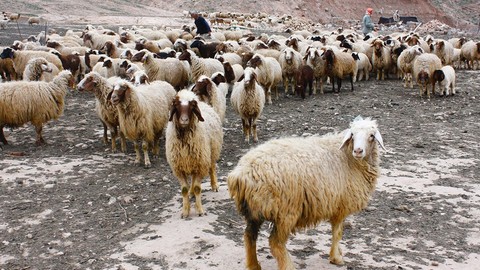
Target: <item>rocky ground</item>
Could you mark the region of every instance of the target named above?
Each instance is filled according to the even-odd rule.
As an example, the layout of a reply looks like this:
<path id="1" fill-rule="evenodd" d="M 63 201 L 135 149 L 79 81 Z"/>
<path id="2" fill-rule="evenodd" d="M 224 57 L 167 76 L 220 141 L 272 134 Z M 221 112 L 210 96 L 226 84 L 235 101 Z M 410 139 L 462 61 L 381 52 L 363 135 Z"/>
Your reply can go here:
<path id="1" fill-rule="evenodd" d="M 218 165 L 219 193 L 209 191 L 209 181 L 205 180 L 203 198 L 206 216 L 181 219 L 181 199 L 178 182 L 172 174 L 163 151 L 159 159 L 153 159 L 151 169 L 134 166 L 133 146 L 129 143 L 127 154 L 111 153 L 109 146 L 101 143 L 102 127 L 94 111 L 94 96 L 72 90 L 67 95 L 64 116 L 44 126 L 44 136 L 48 144 L 40 147 L 34 146 L 35 134 L 32 125 L 5 131 L 9 143 L 0 152 L 0 269 L 244 269 L 245 258 L 243 240 L 244 221 L 237 213 L 226 187 L 225 177 L 244 153 L 254 146 L 243 141 L 239 117 L 228 106 L 223 149 Z M 480 80 L 479 71 L 457 70 L 457 95 L 447 97 L 419 98 L 418 89 L 404 89 L 401 82 L 396 80 L 357 82 L 353 93 L 346 81 L 339 95 L 328 91 L 323 95 L 308 96 L 304 101 L 297 97 L 283 96 L 266 107 L 258 125 L 260 143 L 272 138 L 288 136 L 306 136 L 344 130 L 357 114 L 376 119 L 388 151 L 382 151 L 382 174 L 369 207 L 364 211 L 348 218 L 341 243 L 346 263 L 341 267 L 328 264 L 331 228 L 325 223 L 291 237 L 288 248 L 298 269 L 477 269 L 480 262 L 480 224 L 479 152 Z M 258 247 L 259 259 L 264 269 L 277 269 L 268 245 L 269 225 L 263 224 Z M 18 32 L 15 27 L 3 32 L 1 42 L 10 43 Z M 22 34 L 40 31 L 43 26 L 30 26 L 20 23 Z"/>

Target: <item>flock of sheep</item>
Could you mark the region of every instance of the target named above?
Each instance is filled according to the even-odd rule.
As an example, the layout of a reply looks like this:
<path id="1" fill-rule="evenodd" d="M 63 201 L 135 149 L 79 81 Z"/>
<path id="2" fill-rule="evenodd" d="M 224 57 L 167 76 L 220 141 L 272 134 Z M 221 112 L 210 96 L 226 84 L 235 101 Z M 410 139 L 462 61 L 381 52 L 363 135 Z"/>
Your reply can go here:
<path id="1" fill-rule="evenodd" d="M 188 27 L 177 29 L 121 28 L 117 31 L 88 25 L 83 31 L 67 31 L 65 35 L 41 33 L 24 41 L 17 41 L 9 47 L 1 48 L 0 73 L 0 142 L 7 144 L 3 127 L 18 127 L 30 122 L 35 126 L 38 145 L 43 144 L 42 130 L 43 124 L 62 115 L 68 87 L 92 93 L 96 100 L 95 110 L 104 127 L 103 140 L 107 144 L 109 130 L 112 152 L 117 151 L 117 138 L 120 137 L 120 151 L 126 152 L 126 139 L 133 142 L 136 154 L 135 163 L 151 167 L 149 155 L 160 156 L 160 136 L 165 136 L 166 159 L 181 186 L 183 201 L 182 218 L 190 215 L 190 197 L 194 195 L 196 213 L 202 216 L 201 181 L 209 175 L 212 191 L 218 191 L 216 164 L 221 155 L 226 107 L 231 106 L 241 119 L 245 142 L 258 142 L 256 122 L 266 106 L 275 106 L 274 100 L 279 98 L 278 87 L 282 84 L 286 94 L 304 96 L 308 87 L 309 95 L 323 94 L 326 81 L 339 93 L 344 79 L 349 79 L 352 91 L 357 80 L 369 80 L 372 71 L 378 81 L 386 78 L 403 79 L 406 87 L 412 87 L 415 81 L 420 89 L 420 96 L 435 94 L 435 86 L 438 82 L 444 95 L 455 95 L 455 70 L 461 68 L 478 69 L 480 57 L 480 42 L 463 38 L 437 39 L 431 36 L 422 37 L 416 33 L 394 33 L 384 36 L 363 36 L 353 31 L 296 31 L 287 36 L 261 34 L 257 36 L 248 31 L 213 31 L 210 41 L 195 37 L 195 30 Z M 288 138 L 273 140 L 260 145 L 246 153 L 227 177 L 228 189 L 247 225 L 244 236 L 247 269 L 261 269 L 256 254 L 256 242 L 260 227 L 266 220 L 274 223 L 270 238 L 271 251 L 281 269 L 295 269 L 285 246 L 289 235 L 302 228 L 314 226 L 325 219 L 331 223 L 333 237 L 329 260 L 335 264 L 343 264 L 342 253 L 338 245 L 342 237 L 343 220 L 349 215 L 366 208 L 379 176 L 379 147 L 385 148 L 376 121 L 368 118 L 357 117 L 344 132 L 304 138 Z M 43 38 L 47 45 L 37 42 Z"/>

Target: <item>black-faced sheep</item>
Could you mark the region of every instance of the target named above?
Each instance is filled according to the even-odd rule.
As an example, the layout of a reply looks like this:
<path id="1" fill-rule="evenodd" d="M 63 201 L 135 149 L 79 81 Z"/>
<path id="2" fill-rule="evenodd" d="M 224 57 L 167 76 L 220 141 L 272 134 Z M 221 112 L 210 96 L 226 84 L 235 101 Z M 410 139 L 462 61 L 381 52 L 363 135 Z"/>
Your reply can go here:
<path id="1" fill-rule="evenodd" d="M 110 97 L 113 91 L 113 83 L 120 78 L 116 77 L 113 77 L 108 80 L 96 72 L 90 72 L 81 80 L 77 86 L 77 90 L 84 91 L 93 92 L 96 99 L 95 106 L 95 110 L 103 126 L 103 143 L 108 144 L 107 129 L 110 129 L 111 139 L 111 144 L 112 152 L 116 152 L 116 139 L 120 135 L 121 151 L 126 153 L 126 139 L 122 132 L 118 132 L 119 123 L 118 116 L 118 109 L 110 102 Z"/>
<path id="2" fill-rule="evenodd" d="M 198 49 L 199 53 L 202 58 L 214 58 L 216 53 L 217 53 L 216 47 L 221 43 L 217 42 L 209 42 L 207 43 L 201 40 L 194 40 L 190 45 L 191 50 L 192 49 L 194 48 Z"/>
<path id="3" fill-rule="evenodd" d="M 248 61 L 247 66 L 254 67 L 258 83 L 263 87 L 266 93 L 266 99 L 268 104 L 272 104 L 272 91 L 276 92 L 275 93 L 275 98 L 278 99 L 278 91 L 277 86 L 282 80 L 282 73 L 281 66 L 275 58 L 271 57 L 266 57 L 260 54 L 256 54 Z"/>
<path id="4" fill-rule="evenodd" d="M 265 102 L 265 93 L 263 88 L 257 81 L 256 75 L 254 69 L 251 67 L 246 67 L 243 78 L 234 84 L 230 100 L 233 108 L 241 116 L 244 137 L 246 142 L 248 143 L 251 134 L 254 142 L 258 142 L 257 127 L 256 123 L 263 110 Z"/>
<path id="5" fill-rule="evenodd" d="M 176 92 L 174 88 L 168 82 L 160 81 L 156 81 L 149 84 L 136 87 L 132 84 L 124 80 L 119 80 L 113 84 L 113 92 L 110 99 L 113 105 L 117 106 L 120 129 L 126 138 L 133 141 L 136 154 L 135 164 L 141 164 L 141 156 L 138 142 L 142 140 L 142 148 L 144 156 L 145 169 L 151 167 L 151 164 L 148 151 L 150 147 L 153 147 L 153 151 L 154 156 L 159 156 L 160 151 L 159 146 L 159 140 L 162 135 L 168 121 L 168 107 Z"/>
<path id="6" fill-rule="evenodd" d="M 360 81 L 363 79 L 366 81 L 370 80 L 369 79 L 369 74 L 372 69 L 372 66 L 370 61 L 367 55 L 363 53 L 359 52 L 352 52 L 352 56 L 357 63 L 357 78 L 354 79 L 354 81 Z"/>
<path id="7" fill-rule="evenodd" d="M 455 71 L 452 66 L 448 65 L 447 66 L 443 66 L 440 70 L 435 70 L 433 74 L 433 78 L 434 82 L 439 82 L 441 94 L 446 96 L 450 94 L 451 95 L 455 95 Z"/>
<path id="8" fill-rule="evenodd" d="M 9 58 L 5 58 L 5 59 L 0 58 L 0 76 L 3 81 L 8 81 L 17 80 L 17 74 L 14 67 L 13 60 Z"/>
<path id="9" fill-rule="evenodd" d="M 356 77 L 357 73 L 357 62 L 355 61 L 350 53 L 339 51 L 335 51 L 332 49 L 327 49 L 322 57 L 325 61 L 325 74 L 331 79 L 333 92 L 339 92 L 341 88 L 342 80 L 344 78 L 348 75 L 350 76 L 351 88 L 352 92 L 354 90 L 353 83 Z M 335 90 L 335 79 L 337 82 L 337 90 Z"/>
<path id="10" fill-rule="evenodd" d="M 208 77 L 203 75 L 196 81 L 192 90 L 198 97 L 200 101 L 204 102 L 210 105 L 215 111 L 218 114 L 221 121 L 223 123 L 225 119 L 226 105 L 226 100 L 224 92 L 217 88 L 216 84 Z"/>
<path id="11" fill-rule="evenodd" d="M 430 93 L 428 85 L 432 85 L 432 94 L 435 94 L 435 82 L 433 78 L 433 74 L 435 70 L 438 70 L 442 68 L 442 64 L 440 58 L 436 55 L 432 53 L 424 53 L 415 58 L 413 65 L 413 76 L 420 88 L 420 97 L 426 92 L 429 100 L 430 98 Z"/>
<path id="12" fill-rule="evenodd" d="M 35 57 L 44 57 L 48 61 L 55 65 L 59 70 L 63 69 L 60 59 L 56 56 L 48 52 L 42 51 L 15 51 L 11 48 L 5 48 L 0 56 L 3 59 L 8 58 L 12 58 L 13 62 L 16 73 L 18 77 L 22 77 L 26 65 L 29 60 Z"/>
<path id="13" fill-rule="evenodd" d="M 307 87 L 308 86 L 309 88 L 309 95 L 312 95 L 313 89 L 314 74 L 314 70 L 308 65 L 301 65 L 295 75 L 295 83 L 296 81 L 295 89 L 295 93 L 301 96 L 304 100 Z"/>
<path id="14" fill-rule="evenodd" d="M 209 174 L 212 191 L 218 191 L 216 168 L 216 163 L 219 158 L 223 142 L 223 134 L 222 125 L 217 113 L 207 104 L 198 100 L 198 97 L 192 92 L 188 90 L 181 90 L 177 94 L 171 105 L 169 122 L 166 131 L 166 158 L 174 174 L 177 178 L 181 185 L 181 193 L 183 198 L 182 217 L 185 218 L 189 216 L 190 212 L 190 208 L 189 193 L 195 195 L 195 206 L 198 215 L 203 215 L 205 212 L 202 205 L 201 198 L 201 183 L 203 178 Z"/>
<path id="15" fill-rule="evenodd" d="M 6 144 L 8 144 L 3 132 L 3 127 L 18 127 L 30 122 L 35 126 L 36 134 L 36 144 L 40 145 L 45 143 L 42 134 L 43 124 L 52 119 L 57 119 L 63 114 L 64 106 L 64 98 L 67 92 L 68 87 L 73 86 L 73 77 L 70 71 L 61 71 L 52 82 L 35 81 L 33 82 L 20 81 L 0 83 L 0 141 Z"/>
<path id="16" fill-rule="evenodd" d="M 343 222 L 346 217 L 365 208 L 373 192 L 380 173 L 378 143 L 383 149 L 383 140 L 374 120 L 357 117 L 345 132 L 304 138 L 283 138 L 269 141 L 247 152 L 240 160 L 237 165 L 228 175 L 227 180 L 229 192 L 240 214 L 244 216 L 247 224 L 244 235 L 247 269 L 261 269 L 256 253 L 256 243 L 260 228 L 264 220 L 274 223 L 269 239 L 271 252 L 278 262 L 278 269 L 295 269 L 286 247 L 289 235 L 301 229 L 315 226 L 322 221 L 330 221 L 332 228 L 332 244 L 329 258 L 331 263 L 340 265 L 344 263 L 339 245 L 343 231 Z"/>

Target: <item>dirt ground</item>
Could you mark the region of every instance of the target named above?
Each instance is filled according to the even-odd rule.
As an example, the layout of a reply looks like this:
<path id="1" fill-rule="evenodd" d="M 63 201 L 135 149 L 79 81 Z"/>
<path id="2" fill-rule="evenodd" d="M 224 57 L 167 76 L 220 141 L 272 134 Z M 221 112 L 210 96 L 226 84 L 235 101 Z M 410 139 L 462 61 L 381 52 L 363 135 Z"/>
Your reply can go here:
<path id="1" fill-rule="evenodd" d="M 190 219 L 181 219 L 181 199 L 179 186 L 166 161 L 164 150 L 158 159 L 153 159 L 150 170 L 135 166 L 133 146 L 129 142 L 127 154 L 111 153 L 110 148 L 101 141 L 102 127 L 95 113 L 93 95 L 73 90 L 67 94 L 64 116 L 43 126 L 47 145 L 35 147 L 35 131 L 31 125 L 5 131 L 9 144 L 0 149 L 0 269 L 219 269 L 244 269 L 245 259 L 243 240 L 244 221 L 237 213 L 226 187 L 226 176 L 243 154 L 256 145 L 243 142 L 240 120 L 229 105 L 226 115 L 227 121 L 224 125 L 224 144 L 218 167 L 220 189 L 218 193 L 210 192 L 208 180 L 204 181 L 203 203 L 208 215 L 197 217 L 193 209 Z M 351 92 L 346 81 L 339 95 L 328 91 L 323 95 L 309 96 L 305 99 L 283 96 L 266 107 L 258 124 L 260 144 L 272 138 L 288 136 L 306 136 L 344 130 L 357 115 L 376 118 L 388 151 L 382 151 L 382 174 L 368 209 L 348 218 L 341 244 L 346 265 L 341 267 L 329 264 L 328 255 L 331 240 L 329 224 L 325 223 L 291 237 L 288 248 L 298 269 L 480 269 L 480 184 L 479 154 L 480 80 L 479 71 L 457 70 L 457 95 L 446 97 L 420 98 L 417 89 L 404 89 L 401 82 L 393 79 L 355 83 L 355 91 Z M 258 251 L 260 262 L 265 269 L 277 269 L 268 245 L 269 226 L 264 224 L 259 238 Z M 5 36 L 14 36 L 18 29 L 2 31 L 2 46 L 11 41 Z M 43 26 L 34 26 L 29 30 L 38 33 Z M 28 26 L 23 25 L 23 34 L 27 33 Z"/>

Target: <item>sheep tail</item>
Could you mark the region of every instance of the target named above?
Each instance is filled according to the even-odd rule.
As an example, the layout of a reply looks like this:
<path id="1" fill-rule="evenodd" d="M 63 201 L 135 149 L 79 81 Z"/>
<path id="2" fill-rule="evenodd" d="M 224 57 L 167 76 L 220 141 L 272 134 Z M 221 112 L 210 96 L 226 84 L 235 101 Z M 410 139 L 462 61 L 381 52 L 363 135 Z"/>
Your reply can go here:
<path id="1" fill-rule="evenodd" d="M 227 178 L 228 188 L 231 198 L 233 198 L 236 204 L 237 209 L 239 213 L 246 217 L 251 216 L 246 196 L 247 190 L 249 187 L 248 185 L 253 182 L 248 179 L 247 180 L 248 174 L 244 174 L 240 171 L 239 166 L 229 173 Z"/>

